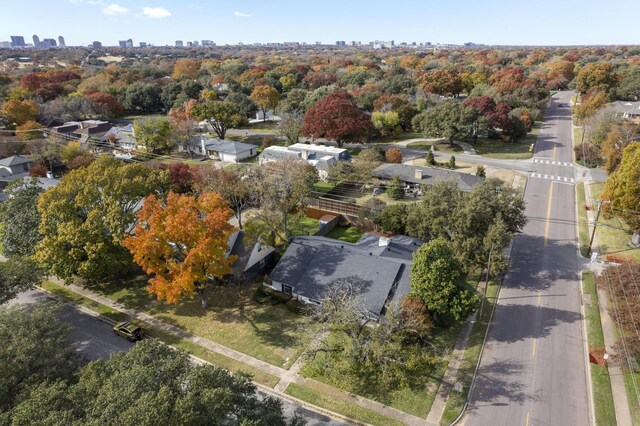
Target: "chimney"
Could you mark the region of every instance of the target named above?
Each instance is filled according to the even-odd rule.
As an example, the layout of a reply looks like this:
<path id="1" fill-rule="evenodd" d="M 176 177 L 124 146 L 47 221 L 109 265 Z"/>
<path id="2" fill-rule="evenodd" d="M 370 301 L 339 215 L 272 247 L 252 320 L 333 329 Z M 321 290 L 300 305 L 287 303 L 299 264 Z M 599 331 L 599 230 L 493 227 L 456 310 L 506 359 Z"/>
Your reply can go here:
<path id="1" fill-rule="evenodd" d="M 419 169 L 415 170 L 415 178 L 419 180 L 422 180 L 423 178 L 423 170 Z"/>
<path id="2" fill-rule="evenodd" d="M 390 242 L 390 238 L 386 237 L 380 237 L 379 240 L 379 247 L 384 247 L 388 246 L 389 242 Z"/>

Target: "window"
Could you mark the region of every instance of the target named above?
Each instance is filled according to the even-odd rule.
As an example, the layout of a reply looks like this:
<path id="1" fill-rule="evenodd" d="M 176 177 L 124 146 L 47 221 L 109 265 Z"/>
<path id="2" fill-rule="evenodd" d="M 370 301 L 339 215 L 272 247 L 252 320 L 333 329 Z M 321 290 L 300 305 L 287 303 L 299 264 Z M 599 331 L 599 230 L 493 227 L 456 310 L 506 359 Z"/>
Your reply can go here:
<path id="1" fill-rule="evenodd" d="M 292 286 L 282 284 L 282 291 L 286 294 L 293 295 L 293 290 Z"/>
<path id="2" fill-rule="evenodd" d="M 265 258 L 261 258 L 259 264 L 260 264 L 260 268 L 264 268 L 266 264 Z"/>

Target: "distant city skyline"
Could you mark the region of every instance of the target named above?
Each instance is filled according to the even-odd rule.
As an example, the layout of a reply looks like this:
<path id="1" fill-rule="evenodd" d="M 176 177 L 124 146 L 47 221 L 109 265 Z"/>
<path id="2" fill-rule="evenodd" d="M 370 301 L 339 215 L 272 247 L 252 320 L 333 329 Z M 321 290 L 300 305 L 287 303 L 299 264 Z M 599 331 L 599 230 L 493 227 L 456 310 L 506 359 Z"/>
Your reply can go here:
<path id="1" fill-rule="evenodd" d="M 543 0 L 526 7 L 514 5 L 512 1 L 500 0 L 442 2 L 436 3 L 417 0 L 399 0 L 393 3 L 378 1 L 351 0 L 326 0 L 321 4 L 287 0 L 256 1 L 250 0 L 207 2 L 200 0 L 33 0 L 26 2 L 0 0 L 0 41 L 9 41 L 12 35 L 22 36 L 30 41 L 33 34 L 57 36 L 63 33 L 68 46 L 86 46 L 97 40 L 106 46 L 117 46 L 120 40 L 132 39 L 136 47 L 142 42 L 158 45 L 175 45 L 176 40 L 192 41 L 213 40 L 217 45 L 242 43 L 297 42 L 333 44 L 338 40 L 368 42 L 378 40 L 463 44 L 467 42 L 491 45 L 579 45 L 640 44 L 640 29 L 635 21 L 640 13 L 640 2 L 627 0 L 618 1 L 614 7 L 602 1 L 591 0 L 555 2 Z"/>

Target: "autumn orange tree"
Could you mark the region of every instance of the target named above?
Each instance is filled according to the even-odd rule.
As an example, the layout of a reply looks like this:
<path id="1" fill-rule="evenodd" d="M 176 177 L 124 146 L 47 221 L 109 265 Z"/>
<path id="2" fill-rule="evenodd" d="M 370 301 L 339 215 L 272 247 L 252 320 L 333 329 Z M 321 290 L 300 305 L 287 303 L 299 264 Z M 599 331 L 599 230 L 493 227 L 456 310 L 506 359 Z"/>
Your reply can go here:
<path id="1" fill-rule="evenodd" d="M 182 296 L 194 297 L 197 292 L 201 298 L 203 308 L 207 308 L 206 290 L 209 285 L 232 271 L 231 266 L 237 257 L 226 255 L 228 240 L 235 228 L 227 222 L 233 213 L 227 204 L 218 193 L 206 193 L 197 198 L 192 196 L 169 193 L 166 202 L 153 195 L 148 196 L 145 200 L 143 208 L 137 213 L 139 221 L 132 236 L 126 237 L 122 244 L 132 253 L 135 262 L 150 276 L 147 291 L 168 303 L 176 304 Z"/>

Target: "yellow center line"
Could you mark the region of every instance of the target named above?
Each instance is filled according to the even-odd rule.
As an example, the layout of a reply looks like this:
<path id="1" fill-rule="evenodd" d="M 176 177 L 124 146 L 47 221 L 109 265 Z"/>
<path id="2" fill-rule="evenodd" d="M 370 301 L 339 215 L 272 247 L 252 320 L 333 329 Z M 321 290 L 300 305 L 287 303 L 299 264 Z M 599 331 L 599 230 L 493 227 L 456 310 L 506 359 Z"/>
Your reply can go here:
<path id="1" fill-rule="evenodd" d="M 536 349 L 537 338 L 534 338 L 532 352 L 532 357 L 535 357 Z"/>
<path id="2" fill-rule="evenodd" d="M 526 426 L 529 426 L 529 422 L 530 412 L 527 412 L 526 417 Z"/>
<path id="3" fill-rule="evenodd" d="M 546 222 L 544 238 L 544 244 L 546 247 L 547 243 L 551 217 L 550 219 L 552 205 L 553 183 L 551 183 L 550 186 L 548 198 L 548 205 L 546 218 Z"/>
<path id="4" fill-rule="evenodd" d="M 541 293 L 539 289 L 538 294 L 538 300 L 537 298 L 538 305 L 540 305 L 541 297 Z"/>
<path id="5" fill-rule="evenodd" d="M 557 159 L 556 158 L 556 148 L 558 147 L 554 146 L 553 153 L 553 160 Z"/>

